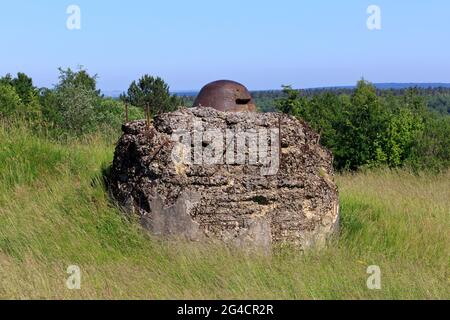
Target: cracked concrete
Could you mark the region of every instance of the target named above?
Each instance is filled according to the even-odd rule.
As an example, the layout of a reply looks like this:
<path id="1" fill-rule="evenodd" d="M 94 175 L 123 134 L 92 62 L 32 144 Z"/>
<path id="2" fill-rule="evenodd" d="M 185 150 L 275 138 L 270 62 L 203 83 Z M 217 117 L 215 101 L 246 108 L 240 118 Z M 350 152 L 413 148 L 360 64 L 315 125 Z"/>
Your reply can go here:
<path id="1" fill-rule="evenodd" d="M 291 116 L 272 113 L 252 113 L 248 112 L 226 113 L 209 108 L 190 108 L 156 116 L 149 129 L 143 121 L 130 122 L 123 126 L 123 134 L 117 145 L 110 177 L 110 186 L 113 195 L 128 213 L 138 216 L 142 224 L 150 233 L 161 236 L 181 236 L 194 241 L 218 240 L 242 247 L 259 247 L 269 250 L 273 245 L 288 243 L 303 249 L 323 246 L 327 240 L 338 229 L 339 215 L 338 190 L 333 180 L 332 154 L 318 143 L 318 134 L 311 129 L 308 124 Z M 173 140 L 173 134 L 181 129 L 198 134 L 202 133 L 194 126 L 200 122 L 204 130 L 221 130 L 224 140 L 226 130 L 248 130 L 278 128 L 281 123 L 279 167 L 275 174 L 263 175 L 261 169 L 267 162 L 259 161 L 253 164 L 212 164 L 178 163 L 173 161 L 173 149 L 177 147 L 177 142 Z M 193 152 L 201 153 L 209 147 L 209 142 Z"/>

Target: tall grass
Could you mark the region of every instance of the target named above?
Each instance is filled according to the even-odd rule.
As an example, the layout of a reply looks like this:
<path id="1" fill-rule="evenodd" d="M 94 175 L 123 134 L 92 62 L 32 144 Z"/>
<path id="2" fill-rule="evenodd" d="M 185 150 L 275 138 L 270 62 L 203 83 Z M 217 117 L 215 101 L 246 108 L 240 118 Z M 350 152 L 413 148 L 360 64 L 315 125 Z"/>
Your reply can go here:
<path id="1" fill-rule="evenodd" d="M 137 224 L 124 220 L 118 209 L 110 202 L 102 184 L 102 171 L 112 160 L 113 144 L 100 136 L 94 136 L 80 141 L 56 142 L 30 132 L 25 126 L 1 126 L 0 131 L 0 298 L 54 298 L 61 299 L 86 298 L 90 299 L 109 298 L 120 299 L 129 298 L 162 299 L 185 298 L 212 299 L 216 298 L 245 299 L 263 298 L 278 299 L 415 299 L 450 299 L 450 232 L 450 173 L 438 175 L 416 175 L 403 171 L 384 170 L 337 176 L 341 200 L 341 235 L 327 249 L 301 254 L 290 248 L 276 250 L 271 256 L 247 253 L 218 245 L 160 241 L 147 236 Z M 65 284 L 67 277 L 66 270 L 69 265 L 78 265 L 82 272 L 81 290 L 68 290 Z M 368 265 L 378 265 L 381 269 L 382 290 L 369 290 L 366 285 Z"/>

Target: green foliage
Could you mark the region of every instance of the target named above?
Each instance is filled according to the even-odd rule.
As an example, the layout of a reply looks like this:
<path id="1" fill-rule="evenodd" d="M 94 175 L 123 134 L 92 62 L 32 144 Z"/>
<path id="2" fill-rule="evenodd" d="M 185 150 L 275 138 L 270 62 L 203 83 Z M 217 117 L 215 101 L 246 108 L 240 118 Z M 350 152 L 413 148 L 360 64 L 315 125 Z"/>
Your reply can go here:
<path id="1" fill-rule="evenodd" d="M 96 89 L 96 76 L 90 77 L 86 71 L 81 69 L 75 72 L 70 69 L 65 70 L 60 68 L 59 82 L 53 91 L 45 90 L 41 91 L 41 101 L 45 104 L 44 113 L 47 117 L 46 120 L 61 131 L 67 134 L 81 135 L 89 132 L 93 132 L 96 128 L 97 107 L 100 101 L 100 98 Z"/>
<path id="2" fill-rule="evenodd" d="M 33 85 L 32 79 L 25 74 L 18 72 L 17 77 L 11 80 L 11 84 L 15 89 L 16 92 L 19 96 L 24 104 L 28 104 L 33 102 L 31 101 L 34 100 L 37 94 L 37 90 L 36 89 Z"/>
<path id="3" fill-rule="evenodd" d="M 11 77 L 10 73 L 0 79 L 0 114 L 4 117 L 20 117 L 20 118 L 28 121 L 37 122 L 41 120 L 41 107 L 37 89 L 33 86 L 32 79 L 23 73 L 18 72 L 16 79 Z"/>
<path id="4" fill-rule="evenodd" d="M 24 118 L 32 121 L 37 124 L 41 122 L 42 118 L 42 107 L 40 103 L 39 94 L 35 91 L 31 91 L 33 92 L 30 92 L 26 100 L 27 101 L 24 105 L 24 109 L 22 113 Z"/>
<path id="5" fill-rule="evenodd" d="M 410 89 L 380 91 L 368 82 L 360 80 L 355 89 L 329 90 L 295 90 L 290 86 L 283 86 L 283 91 L 264 91 L 253 93 L 255 100 L 263 103 L 261 109 L 272 110 L 273 106 L 279 111 L 304 119 L 319 133 L 322 144 L 333 151 L 335 167 L 339 170 L 356 170 L 360 168 L 381 166 L 400 167 L 407 165 L 419 170 L 425 169 L 442 170 L 449 166 L 449 117 L 446 112 L 445 105 L 448 91 L 439 88 L 433 91 L 416 88 Z M 169 87 L 161 78 L 145 75 L 137 81 L 132 82 L 126 95 L 122 95 L 119 100 L 102 97 L 97 87 L 97 75 L 91 76 L 83 67 L 76 70 L 59 68 L 59 83 L 52 89 L 44 88 L 38 89 L 34 87 L 32 79 L 23 73 L 18 73 L 14 79 L 9 73 L 0 79 L 0 117 L 10 119 L 20 119 L 32 124 L 37 130 L 45 129 L 55 137 L 74 137 L 96 132 L 116 136 L 120 131 L 121 124 L 125 121 L 125 104 L 128 105 L 129 120 L 144 119 L 144 107 L 149 106 L 151 116 L 163 112 L 172 111 L 184 103 L 183 99 L 170 94 Z M 431 112 L 426 104 L 435 103 Z"/>
<path id="6" fill-rule="evenodd" d="M 434 118 L 443 118 L 438 116 L 432 117 L 430 112 L 427 108 L 426 99 L 420 95 L 417 89 L 405 90 L 402 96 L 395 95 L 390 92 L 382 96 L 378 95 L 374 86 L 362 79 L 350 95 L 345 94 L 339 95 L 332 92 L 322 92 L 308 97 L 288 86 L 283 87 L 283 97 L 276 99 L 275 104 L 278 110 L 296 116 L 305 120 L 321 135 L 321 143 L 331 149 L 335 158 L 335 167 L 340 170 L 346 169 L 355 170 L 359 168 L 386 165 L 390 167 L 400 167 L 407 164 L 419 168 L 425 167 L 424 163 L 428 163 L 430 169 L 448 167 L 449 160 L 448 155 L 445 151 L 448 144 L 445 137 L 447 121 L 442 120 L 439 133 Z"/>
<path id="7" fill-rule="evenodd" d="M 176 110 L 182 103 L 181 99 L 179 97 L 170 94 L 169 87 L 160 77 L 154 77 L 147 75 L 145 75 L 139 79 L 138 82 L 134 81 L 131 84 L 126 95 L 121 96 L 122 100 L 131 104 L 134 106 L 144 108 L 148 107 L 152 116 L 164 112 L 168 112 Z"/>
<path id="8" fill-rule="evenodd" d="M 401 107 L 389 114 L 388 125 L 386 132 L 381 138 L 381 147 L 385 156 L 385 161 L 378 161 L 381 163 L 385 163 L 393 167 L 401 166 L 411 155 L 411 149 L 415 140 L 424 129 L 423 119 L 412 110 L 404 107 Z"/>
<path id="9" fill-rule="evenodd" d="M 406 96 L 410 93 L 413 92 L 417 99 L 425 100 L 428 109 L 433 112 L 443 115 L 450 115 L 450 87 L 431 87 L 427 88 L 415 86 L 415 87 L 411 84 L 412 87 L 404 88 L 401 85 L 400 88 L 377 88 L 376 91 L 378 96 L 382 98 L 389 97 L 401 98 Z M 253 91 L 251 93 L 260 111 L 265 112 L 272 112 L 276 110 L 274 102 L 278 99 L 286 97 L 286 93 L 281 90 L 267 90 L 263 91 Z M 352 96 L 357 88 L 355 87 L 328 87 L 326 88 L 300 89 L 297 90 L 302 97 L 311 98 L 327 93 L 339 96 Z M 192 103 L 195 97 L 186 96 L 185 99 Z"/>
<path id="10" fill-rule="evenodd" d="M 68 85 L 63 87 L 58 88 L 56 92 L 57 107 L 60 114 L 60 121 L 56 123 L 58 127 L 76 134 L 81 134 L 95 131 L 96 119 L 97 114 L 95 109 L 99 101 L 98 97 L 94 91 L 81 86 L 72 85 Z"/>
<path id="11" fill-rule="evenodd" d="M 440 114 L 445 115 L 450 115 L 450 92 L 446 92 L 444 93 L 430 94 L 426 96 L 427 102 L 429 107 L 433 110 Z"/>
<path id="12" fill-rule="evenodd" d="M 413 141 L 411 149 L 411 156 L 408 160 L 408 162 L 414 169 L 421 170 L 445 171 L 450 165 L 450 116 L 442 117 L 434 115 L 431 115 L 425 119 L 424 126 L 425 129 L 421 131 L 417 138 Z"/>
<path id="13" fill-rule="evenodd" d="M 81 135 L 97 131 L 107 134 L 114 132 L 119 132 L 121 126 L 125 120 L 125 107 L 122 102 L 111 98 L 104 98 L 99 96 L 99 92 L 96 88 L 96 80 L 97 76 L 90 76 L 86 70 L 81 69 L 75 72 L 70 69 L 64 70 L 59 68 L 60 72 L 59 81 L 54 90 L 42 89 L 40 96 L 41 101 L 44 106 L 43 111 L 48 121 L 60 132 L 71 135 Z M 134 107 L 129 106 L 129 119 L 132 120 L 143 118 L 143 112 Z"/>
<path id="14" fill-rule="evenodd" d="M 29 121 L 39 121 L 41 117 L 41 108 L 37 94 L 33 91 L 28 93 L 27 96 L 26 102 L 23 101 L 12 85 L 6 84 L 2 83 L 4 84 L 0 84 L 0 117 L 7 118 L 18 118 Z"/>
<path id="15" fill-rule="evenodd" d="M 22 73 L 18 73 L 17 78 L 13 78 L 8 74 L 0 79 L 0 116 L 13 122 L 17 120 L 26 120 L 33 123 L 33 127 L 38 130 L 45 129 L 55 138 L 80 136 L 99 131 L 107 136 L 111 134 L 115 136 L 120 132 L 121 125 L 125 120 L 125 107 L 122 101 L 102 97 L 96 87 L 96 75 L 92 76 L 85 70 L 81 68 L 76 71 L 59 68 L 59 81 L 54 89 L 42 88 L 38 90 L 32 84 L 32 79 Z M 135 120 L 144 118 L 142 110 L 132 106 L 128 106 L 129 120 Z"/>
<path id="16" fill-rule="evenodd" d="M 103 98 L 100 102 L 98 107 L 96 111 L 96 121 L 100 124 L 105 127 L 110 127 L 118 132 L 125 120 L 125 107 L 124 102 L 119 100 L 115 100 L 111 98 Z M 128 106 L 128 113 L 129 121 L 132 121 L 144 118 L 144 114 L 142 109 L 132 106 Z"/>
<path id="17" fill-rule="evenodd" d="M 300 94 L 298 90 L 294 90 L 290 85 L 285 85 L 281 87 L 283 88 L 283 92 L 286 96 L 286 97 L 279 99 L 275 101 L 276 108 L 281 112 L 298 116 L 302 116 L 306 112 L 305 107 L 306 102 L 304 98 Z"/>
<path id="18" fill-rule="evenodd" d="M 46 123 L 50 127 L 54 127 L 58 123 L 63 122 L 61 113 L 59 112 L 58 101 L 57 95 L 55 91 L 47 88 L 41 88 L 39 93 L 39 97 L 40 103 L 42 107 L 42 113 Z"/>
<path id="19" fill-rule="evenodd" d="M 386 151 L 381 148 L 381 140 L 388 125 L 388 121 L 386 112 L 383 108 L 376 94 L 375 88 L 365 81 L 362 80 L 358 82 L 357 89 L 350 99 L 350 103 L 342 111 L 343 116 L 342 121 L 338 123 L 338 133 L 337 137 L 338 141 L 333 145 L 339 150 L 336 154 L 336 164 L 338 168 L 342 168 L 354 170 L 362 166 L 377 164 L 381 158 L 385 158 Z"/>
<path id="20" fill-rule="evenodd" d="M 278 90 L 271 90 L 269 91 L 255 91 L 251 92 L 251 94 L 255 102 L 257 107 L 260 112 L 273 112 L 277 111 L 277 106 L 273 103 L 278 99 L 286 96 L 286 93 L 282 91 Z M 291 88 L 291 86 L 282 86 L 288 88 L 292 89 Z"/>
<path id="21" fill-rule="evenodd" d="M 2 83 L 0 86 L 0 115 L 3 117 L 11 117 L 17 114 L 18 111 L 23 109 L 23 106 L 19 96 L 11 85 Z"/>
<path id="22" fill-rule="evenodd" d="M 99 95 L 100 91 L 96 89 L 96 84 L 98 76 L 96 75 L 91 76 L 87 71 L 80 66 L 78 71 L 74 71 L 69 68 L 68 69 L 58 68 L 60 73 L 59 78 L 59 82 L 56 86 L 56 90 L 62 90 L 67 87 L 74 87 L 94 92 Z"/>

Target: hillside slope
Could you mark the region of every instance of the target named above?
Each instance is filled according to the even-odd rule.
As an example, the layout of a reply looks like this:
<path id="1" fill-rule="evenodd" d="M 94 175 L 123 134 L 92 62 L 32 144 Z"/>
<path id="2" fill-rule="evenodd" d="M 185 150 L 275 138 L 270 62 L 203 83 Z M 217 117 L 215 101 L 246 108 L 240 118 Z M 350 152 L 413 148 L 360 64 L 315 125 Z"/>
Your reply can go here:
<path id="1" fill-rule="evenodd" d="M 450 298 L 449 249 L 450 205 L 449 201 L 450 173 L 434 176 L 415 176 L 405 172 L 378 171 L 337 177 L 341 195 L 342 225 L 341 238 L 325 250 L 302 255 L 288 248 L 280 249 L 271 257 L 245 253 L 218 246 L 159 241 L 149 237 L 134 223 L 125 221 L 119 211 L 109 200 L 102 183 L 102 168 L 106 168 L 112 159 L 113 145 L 98 136 L 67 143 L 57 143 L 33 134 L 23 126 L 8 127 L 0 125 L 0 256 L 0 298 L 119 298 L 273 298 L 277 299 L 362 298 Z M 379 265 L 382 272 L 382 290 L 368 290 L 366 286 L 368 265 Z M 82 273 L 81 290 L 68 290 L 65 284 L 68 275 L 65 271 L 69 265 L 79 265 Z"/>

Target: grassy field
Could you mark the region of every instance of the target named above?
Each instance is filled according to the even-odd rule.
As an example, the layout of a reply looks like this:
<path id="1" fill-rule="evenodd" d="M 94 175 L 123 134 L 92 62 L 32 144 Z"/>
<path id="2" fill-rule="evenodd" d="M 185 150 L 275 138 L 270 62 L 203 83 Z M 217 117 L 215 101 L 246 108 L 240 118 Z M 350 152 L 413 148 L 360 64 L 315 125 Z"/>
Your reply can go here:
<path id="1" fill-rule="evenodd" d="M 6 128 L 0 125 L 0 298 L 113 299 L 137 298 L 150 299 L 363 299 L 450 299 L 450 172 L 439 175 L 414 175 L 404 171 L 372 171 L 353 175 L 347 174 L 336 177 L 340 190 L 342 218 L 341 236 L 326 249 L 302 254 L 288 248 L 278 250 L 271 256 L 248 254 L 220 246 L 166 242 L 151 239 L 135 224 L 123 220 L 119 211 L 110 203 L 102 185 L 101 171 L 112 161 L 113 145 L 98 137 L 88 138 L 81 142 L 57 143 L 33 135 L 23 127 Z M 66 270 L 69 265 L 78 265 L 82 271 L 81 290 L 67 290 L 65 283 L 68 276 Z M 381 269 L 382 290 L 369 290 L 366 285 L 367 275 L 366 270 L 369 265 L 378 265 Z"/>

